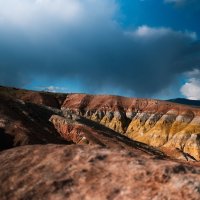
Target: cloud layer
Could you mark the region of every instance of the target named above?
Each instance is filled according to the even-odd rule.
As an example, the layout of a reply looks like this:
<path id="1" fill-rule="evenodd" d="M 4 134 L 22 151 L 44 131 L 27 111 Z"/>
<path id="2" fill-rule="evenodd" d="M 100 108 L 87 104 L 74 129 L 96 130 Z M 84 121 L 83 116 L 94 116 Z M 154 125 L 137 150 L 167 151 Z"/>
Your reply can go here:
<path id="1" fill-rule="evenodd" d="M 20 86 L 24 86 L 34 80 L 39 76 L 43 76 L 53 80 L 66 79 L 75 77 L 79 79 L 85 87 L 89 87 L 94 91 L 100 90 L 101 88 L 112 87 L 120 88 L 134 92 L 139 95 L 152 95 L 169 86 L 176 78 L 180 74 L 199 67 L 200 59 L 200 47 L 196 33 L 187 31 L 178 31 L 163 27 L 150 27 L 145 25 L 136 27 L 132 30 L 124 30 L 117 21 L 120 10 L 116 1 L 112 0 L 33 0 L 0 0 L 0 84 Z"/>
<path id="2" fill-rule="evenodd" d="M 186 74 L 188 78 L 188 80 L 181 88 L 181 90 L 180 90 L 183 95 L 187 98 L 193 100 L 200 100 L 200 71 L 199 69 L 195 69 L 187 73 Z"/>

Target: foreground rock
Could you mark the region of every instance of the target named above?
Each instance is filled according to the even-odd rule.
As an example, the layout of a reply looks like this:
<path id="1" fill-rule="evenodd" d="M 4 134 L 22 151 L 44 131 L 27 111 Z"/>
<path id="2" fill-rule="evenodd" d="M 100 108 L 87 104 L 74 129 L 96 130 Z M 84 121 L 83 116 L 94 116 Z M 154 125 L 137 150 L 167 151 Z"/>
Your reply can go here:
<path id="1" fill-rule="evenodd" d="M 127 136 L 132 139 L 142 142 L 155 147 L 176 158 L 183 158 L 187 159 L 200 160 L 200 108 L 196 108 L 184 105 L 177 104 L 169 102 L 150 99 L 144 99 L 128 98 L 117 96 L 96 95 L 76 94 L 69 94 L 62 106 L 63 112 L 72 113 L 87 118 Z"/>
<path id="2" fill-rule="evenodd" d="M 16 199 L 28 200 L 41 199 L 60 200 L 69 199 L 78 200 L 83 199 L 94 200 L 92 199 L 101 200 L 107 199 L 126 200 L 131 199 L 150 200 L 179 199 L 186 200 L 190 199 L 199 200 L 200 194 L 200 167 L 195 167 L 166 160 L 155 159 L 154 156 L 146 154 L 141 151 L 137 151 L 131 153 L 127 151 L 121 151 L 110 149 L 106 149 L 99 146 L 57 145 L 33 145 L 14 148 L 0 153 L 0 194 L 1 200 Z"/>

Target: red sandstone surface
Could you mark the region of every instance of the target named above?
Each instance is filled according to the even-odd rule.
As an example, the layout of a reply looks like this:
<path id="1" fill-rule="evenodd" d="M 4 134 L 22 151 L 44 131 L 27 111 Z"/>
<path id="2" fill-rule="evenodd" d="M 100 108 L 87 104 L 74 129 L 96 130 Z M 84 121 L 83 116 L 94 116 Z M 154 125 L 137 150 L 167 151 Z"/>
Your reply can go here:
<path id="1" fill-rule="evenodd" d="M 82 199 L 91 200 L 113 200 L 150 200 L 154 199 L 161 200 L 169 199 L 174 200 L 199 200 L 200 194 L 200 167 L 195 167 L 166 160 L 155 159 L 147 154 L 137 151 L 130 153 L 124 150 L 108 149 L 97 146 L 73 145 L 50 145 L 40 146 L 37 145 L 33 146 L 25 146 L 5 151 L 0 154 L 0 175 L 1 179 L 0 192 L 1 200 L 14 199 L 26 199 L 30 200 L 35 199 L 65 200 L 63 199 L 78 200 Z"/>
<path id="2" fill-rule="evenodd" d="M 75 114 L 86 118 L 101 124 L 134 140 L 148 144 L 161 150 L 171 156 L 176 158 L 189 160 L 188 159 L 200 161 L 200 108 L 163 101 L 160 100 L 148 99 L 128 98 L 119 96 L 99 95 L 75 94 L 68 94 L 62 106 L 63 113 L 64 112 Z"/>
<path id="3" fill-rule="evenodd" d="M 133 111 L 137 110 L 142 112 L 157 113 L 163 113 L 163 114 L 170 110 L 174 110 L 176 112 L 180 114 L 196 115 L 200 115 L 200 108 L 196 107 L 197 108 L 186 105 L 183 105 L 166 101 L 158 100 L 154 99 L 134 98 L 129 98 L 120 96 L 102 95 L 97 95 L 77 94 L 69 94 L 66 98 L 62 105 L 63 108 L 77 109 L 88 110 L 109 110 L 116 111 L 121 110 L 125 111 L 129 110 Z"/>

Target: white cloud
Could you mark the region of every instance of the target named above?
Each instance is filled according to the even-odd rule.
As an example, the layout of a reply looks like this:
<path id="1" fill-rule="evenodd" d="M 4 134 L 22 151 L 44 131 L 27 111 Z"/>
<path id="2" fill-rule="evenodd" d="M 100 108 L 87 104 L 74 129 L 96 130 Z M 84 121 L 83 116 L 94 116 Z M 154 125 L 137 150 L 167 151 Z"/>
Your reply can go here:
<path id="1" fill-rule="evenodd" d="M 38 87 L 35 89 L 48 92 L 57 93 L 66 93 L 67 91 L 68 90 L 64 87 L 52 86 L 49 86 L 45 87 Z"/>
<path id="2" fill-rule="evenodd" d="M 136 31 L 133 32 L 133 35 L 136 35 L 140 37 L 155 37 L 155 36 L 167 34 L 170 30 L 171 29 L 163 28 L 155 28 L 144 25 L 139 27 L 138 27 Z"/>
<path id="3" fill-rule="evenodd" d="M 183 95 L 187 98 L 193 100 L 200 100 L 200 71 L 199 69 L 195 69 L 192 71 L 187 73 L 187 74 L 189 78 L 188 82 L 183 85 L 180 90 Z"/>
<path id="4" fill-rule="evenodd" d="M 186 77 L 187 76 L 190 78 L 198 78 L 196 79 L 200 78 L 200 70 L 195 68 L 194 70 L 193 68 L 193 70 L 186 73 Z"/>
<path id="5" fill-rule="evenodd" d="M 199 62 L 200 58 L 194 47 L 197 38 L 195 32 L 181 31 L 177 31 L 170 28 L 160 27 L 150 27 L 146 25 L 139 27 L 127 32 L 116 20 L 118 13 L 118 7 L 117 0 L 0 0 L 0 66 L 1 70 L 0 77 L 0 84 L 20 86 L 30 82 L 32 80 L 37 80 L 38 76 L 43 76 L 52 80 L 66 79 L 71 78 L 78 77 L 78 79 L 85 88 L 91 88 L 91 92 L 102 88 L 113 87 L 134 91 L 139 94 L 150 94 L 158 92 L 162 89 L 168 87 L 176 77 L 176 75 L 192 69 Z M 50 91 L 55 91 L 59 89 L 51 86 L 45 88 Z"/>
<path id="6" fill-rule="evenodd" d="M 146 25 L 144 25 L 139 27 L 134 31 L 130 32 L 126 32 L 127 35 L 131 35 L 135 37 L 148 38 L 152 39 L 153 38 L 157 38 L 166 36 L 170 35 L 171 36 L 176 36 L 187 37 L 192 39 L 195 40 L 197 39 L 197 35 L 196 32 L 192 32 L 185 30 L 187 31 L 176 31 L 170 28 L 163 27 L 153 28 L 155 27 L 150 27 Z"/>
<path id="7" fill-rule="evenodd" d="M 114 0 L 100 0 L 102 1 L 96 0 L 5 0 L 0 0 L 0 25 L 15 26 L 24 30 L 29 31 L 34 28 L 37 29 L 43 29 L 50 28 L 52 24 L 54 28 L 55 23 L 66 25 L 79 25 L 86 20 L 92 20 L 95 18 L 106 18 L 108 19 L 116 13 L 117 5 Z"/>

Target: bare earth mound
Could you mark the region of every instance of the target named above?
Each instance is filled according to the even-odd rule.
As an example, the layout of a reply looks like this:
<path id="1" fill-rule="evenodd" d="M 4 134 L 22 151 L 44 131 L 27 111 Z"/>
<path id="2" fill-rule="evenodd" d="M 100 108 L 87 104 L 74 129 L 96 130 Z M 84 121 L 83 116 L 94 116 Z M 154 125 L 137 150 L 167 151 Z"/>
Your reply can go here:
<path id="1" fill-rule="evenodd" d="M 0 186 L 0 192 L 1 200 L 14 199 L 47 199 L 56 200 L 71 199 L 75 200 L 86 199 L 95 199 L 100 200 L 105 199 L 112 200 L 110 199 L 123 200 L 131 199 L 150 200 L 174 199 L 190 200 L 188 199 L 198 200 L 200 196 L 200 167 L 194 167 L 182 164 L 164 160 L 156 159 L 152 156 L 138 151 L 131 153 L 121 150 L 121 151 L 103 148 L 98 146 L 58 145 L 45 145 L 43 146 L 36 145 L 20 147 L 0 153 L 0 180 L 2 184 Z"/>

